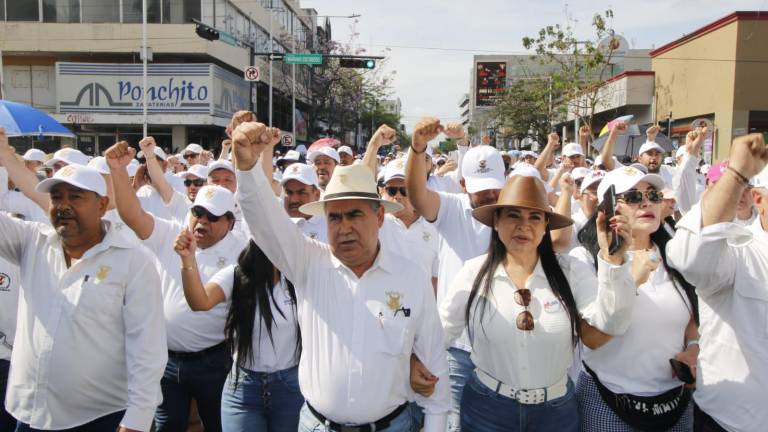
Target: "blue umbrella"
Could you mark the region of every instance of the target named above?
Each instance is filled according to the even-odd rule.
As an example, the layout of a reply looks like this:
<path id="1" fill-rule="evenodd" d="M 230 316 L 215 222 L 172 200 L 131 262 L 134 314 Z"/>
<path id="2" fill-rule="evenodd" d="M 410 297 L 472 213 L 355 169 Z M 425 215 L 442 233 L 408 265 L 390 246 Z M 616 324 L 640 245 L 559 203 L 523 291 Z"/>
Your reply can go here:
<path id="1" fill-rule="evenodd" d="M 19 136 L 35 136 L 42 137 L 47 136 L 76 137 L 73 133 L 49 115 L 35 108 L 19 103 L 4 100 L 0 100 L 0 127 L 4 128 L 8 137 Z"/>

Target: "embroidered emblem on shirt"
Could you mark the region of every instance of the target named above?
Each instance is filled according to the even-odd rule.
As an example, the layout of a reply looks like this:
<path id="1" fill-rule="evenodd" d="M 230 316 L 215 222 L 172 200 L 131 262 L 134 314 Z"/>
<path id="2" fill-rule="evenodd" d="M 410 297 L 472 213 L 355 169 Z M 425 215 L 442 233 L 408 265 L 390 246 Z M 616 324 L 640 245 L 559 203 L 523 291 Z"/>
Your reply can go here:
<path id="1" fill-rule="evenodd" d="M 0 291 L 6 291 L 6 292 L 10 291 L 10 287 L 11 279 L 8 275 L 4 273 L 0 273 Z"/>
<path id="2" fill-rule="evenodd" d="M 225 257 L 218 257 L 218 259 L 217 264 L 218 268 L 222 268 L 226 265 L 227 261 Z"/>
<path id="3" fill-rule="evenodd" d="M 76 172 L 75 171 L 74 167 L 70 166 L 66 166 L 59 171 L 59 176 L 64 177 L 68 177 L 74 174 Z"/>
<path id="4" fill-rule="evenodd" d="M 107 266 L 100 266 L 97 271 L 96 274 L 96 279 L 99 281 L 104 280 L 108 275 L 111 271 L 111 267 Z"/>
<path id="5" fill-rule="evenodd" d="M 550 313 L 554 313 L 559 311 L 561 307 L 561 302 L 556 299 L 552 299 L 554 300 L 545 301 L 543 305 L 544 309 L 545 312 Z"/>
<path id="6" fill-rule="evenodd" d="M 215 197 L 216 190 L 213 188 L 208 188 L 205 193 L 205 198 L 209 200 L 213 199 L 214 195 Z"/>
<path id="7" fill-rule="evenodd" d="M 428 232 L 424 231 L 423 233 L 423 237 L 422 237 L 425 242 L 428 242 L 431 238 L 431 234 Z"/>
<path id="8" fill-rule="evenodd" d="M 387 305 L 390 310 L 395 311 L 401 308 L 401 299 L 403 295 L 398 292 L 386 292 L 387 296 Z"/>
<path id="9" fill-rule="evenodd" d="M 315 239 L 319 236 L 318 235 L 316 232 L 313 232 L 309 233 L 309 238 L 314 239 Z"/>

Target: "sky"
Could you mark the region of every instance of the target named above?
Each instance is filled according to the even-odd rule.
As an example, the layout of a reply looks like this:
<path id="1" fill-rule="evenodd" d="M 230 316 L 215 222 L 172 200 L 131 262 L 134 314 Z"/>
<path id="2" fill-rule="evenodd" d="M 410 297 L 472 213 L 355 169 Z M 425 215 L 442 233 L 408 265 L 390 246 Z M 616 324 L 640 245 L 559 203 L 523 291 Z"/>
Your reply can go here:
<path id="1" fill-rule="evenodd" d="M 458 103 L 461 96 L 469 91 L 473 54 L 525 54 L 522 44 L 523 36 L 533 36 L 544 26 L 565 23 L 570 15 L 577 36 L 586 37 L 591 34 L 591 16 L 611 8 L 614 12 L 613 29 L 628 40 L 631 49 L 649 49 L 661 46 L 735 11 L 768 11 L 768 0 L 616 0 L 612 1 L 594 0 L 506 0 L 300 0 L 301 7 L 316 9 L 319 15 L 340 15 L 361 14 L 356 23 L 349 19 L 331 18 L 333 39 L 347 42 L 353 32 L 359 33 L 354 42 L 371 55 L 385 55 L 389 57 L 386 65 L 387 71 L 396 71 L 392 96 L 402 100 L 402 121 L 409 130 L 423 116 L 439 117 L 443 122 L 460 121 Z"/>

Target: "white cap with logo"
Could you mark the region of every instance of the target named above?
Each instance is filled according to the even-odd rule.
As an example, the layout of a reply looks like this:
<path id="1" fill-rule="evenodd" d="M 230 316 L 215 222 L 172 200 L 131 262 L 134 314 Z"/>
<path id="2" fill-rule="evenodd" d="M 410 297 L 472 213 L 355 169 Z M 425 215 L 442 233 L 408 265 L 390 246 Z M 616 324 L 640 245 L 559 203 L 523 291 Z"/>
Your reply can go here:
<path id="1" fill-rule="evenodd" d="M 656 174 L 646 174 L 636 168 L 629 166 L 625 166 L 612 170 L 606 174 L 598 187 L 598 200 L 602 203 L 604 194 L 611 185 L 615 186 L 615 193 L 620 194 L 629 190 L 636 186 L 640 182 L 644 182 L 648 183 L 659 191 L 662 191 L 665 187 L 665 183 L 662 177 Z"/>
<path id="2" fill-rule="evenodd" d="M 403 157 L 403 158 L 394 159 L 387 164 L 384 170 L 384 174 L 383 181 L 386 183 L 393 179 L 398 178 L 405 179 L 405 167 L 407 162 L 407 158 Z"/>
<path id="3" fill-rule="evenodd" d="M 104 156 L 97 156 L 90 160 L 87 166 L 96 169 L 100 173 L 106 175 L 111 174 L 109 167 Z"/>
<path id="4" fill-rule="evenodd" d="M 77 149 L 69 148 L 64 148 L 55 152 L 52 158 L 45 163 L 46 166 L 53 167 L 57 163 L 62 162 L 68 165 L 88 165 L 89 157 Z"/>
<path id="5" fill-rule="evenodd" d="M 587 168 L 583 167 L 575 167 L 571 172 L 571 177 L 575 180 L 581 179 L 586 177 L 590 172 L 591 171 Z"/>
<path id="6" fill-rule="evenodd" d="M 101 174 L 94 168 L 82 165 L 75 164 L 71 164 L 57 171 L 53 177 L 44 180 L 37 184 L 36 189 L 38 192 L 49 193 L 54 186 L 61 183 L 65 183 L 81 189 L 93 192 L 103 197 L 107 197 L 107 189 L 105 181 Z"/>
<path id="7" fill-rule="evenodd" d="M 281 181 L 280 181 L 283 186 L 290 180 L 295 180 L 301 182 L 302 184 L 314 186 L 319 188 L 319 183 L 317 175 L 314 169 L 309 165 L 302 163 L 295 163 L 287 167 L 283 173 Z"/>
<path id="8" fill-rule="evenodd" d="M 583 149 L 580 143 L 569 143 L 564 146 L 562 152 L 562 156 L 569 157 L 579 155 L 584 156 Z"/>
<path id="9" fill-rule="evenodd" d="M 485 190 L 500 189 L 504 186 L 505 176 L 504 177 L 505 169 L 503 159 L 499 153 L 495 148 L 488 145 L 480 145 L 467 151 L 462 162 L 461 173 L 465 183 L 465 187 L 468 193 L 475 193 Z"/>
<path id="10" fill-rule="evenodd" d="M 314 163 L 315 159 L 320 156 L 326 156 L 336 161 L 336 163 L 340 163 L 340 157 L 337 151 L 331 147 L 326 146 L 310 152 L 307 157 L 310 161 Z"/>
<path id="11" fill-rule="evenodd" d="M 647 152 L 652 150 L 656 150 L 662 154 L 666 152 L 666 151 L 662 146 L 655 142 L 649 141 L 648 141 L 641 145 L 639 149 L 638 154 L 641 155 Z"/>
<path id="12" fill-rule="evenodd" d="M 205 150 L 199 144 L 193 143 L 189 143 L 182 152 L 183 154 L 188 153 L 200 154 Z"/>
<path id="13" fill-rule="evenodd" d="M 584 193 L 588 188 L 598 182 L 602 181 L 606 174 L 606 171 L 600 170 L 595 170 L 589 172 L 584 178 L 581 184 L 580 193 Z"/>
<path id="14" fill-rule="evenodd" d="M 46 153 L 38 149 L 28 149 L 24 154 L 22 158 L 26 161 L 31 161 L 44 162 L 46 157 Z"/>
<path id="15" fill-rule="evenodd" d="M 209 170 L 207 166 L 199 164 L 195 164 L 190 167 L 186 172 L 184 177 L 193 176 L 202 179 L 206 179 L 208 175 Z"/>
<path id="16" fill-rule="evenodd" d="M 207 175 L 210 175 L 214 171 L 218 169 L 224 169 L 236 174 L 235 170 L 231 162 L 224 160 L 217 160 L 207 166 Z"/>
<path id="17" fill-rule="evenodd" d="M 193 206 L 199 206 L 205 208 L 207 211 L 216 216 L 221 216 L 228 212 L 235 213 L 235 201 L 234 194 L 227 189 L 217 185 L 206 185 L 199 190 L 194 201 Z"/>

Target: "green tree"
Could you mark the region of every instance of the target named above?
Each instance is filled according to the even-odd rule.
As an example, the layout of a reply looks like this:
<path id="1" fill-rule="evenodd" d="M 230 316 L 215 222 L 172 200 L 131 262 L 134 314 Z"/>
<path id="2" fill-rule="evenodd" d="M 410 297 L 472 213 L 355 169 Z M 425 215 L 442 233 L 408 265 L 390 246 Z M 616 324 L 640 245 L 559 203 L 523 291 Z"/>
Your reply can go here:
<path id="1" fill-rule="evenodd" d="M 490 116 L 497 124 L 504 137 L 520 140 L 530 138 L 540 143 L 544 143 L 551 128 L 552 113 L 550 111 L 549 97 L 550 87 L 549 79 L 531 79 L 517 80 L 509 87 L 491 111 Z"/>

